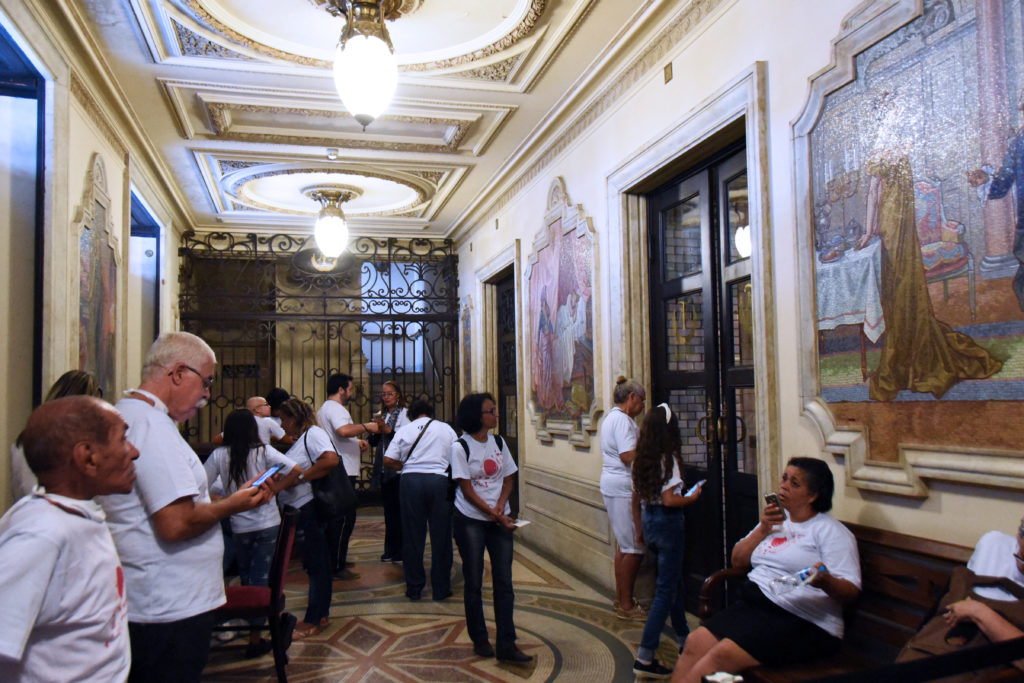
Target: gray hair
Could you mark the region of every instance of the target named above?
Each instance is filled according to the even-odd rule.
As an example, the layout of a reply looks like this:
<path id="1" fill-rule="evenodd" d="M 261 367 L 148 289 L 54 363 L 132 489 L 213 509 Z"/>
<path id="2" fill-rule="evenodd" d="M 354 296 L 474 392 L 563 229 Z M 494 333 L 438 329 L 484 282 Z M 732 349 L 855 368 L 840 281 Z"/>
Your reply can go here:
<path id="1" fill-rule="evenodd" d="M 638 381 L 620 376 L 617 380 L 613 393 L 613 404 L 621 404 L 625 402 L 631 393 L 634 393 L 641 397 L 646 397 L 646 393 L 644 388 Z"/>
<path id="2" fill-rule="evenodd" d="M 210 361 L 216 362 L 215 353 L 209 345 L 199 337 L 190 333 L 181 331 L 163 333 L 154 341 L 148 351 L 143 364 L 142 373 L 143 380 L 150 380 L 156 378 L 164 369 L 171 368 L 177 363 L 181 363 L 198 368 Z"/>

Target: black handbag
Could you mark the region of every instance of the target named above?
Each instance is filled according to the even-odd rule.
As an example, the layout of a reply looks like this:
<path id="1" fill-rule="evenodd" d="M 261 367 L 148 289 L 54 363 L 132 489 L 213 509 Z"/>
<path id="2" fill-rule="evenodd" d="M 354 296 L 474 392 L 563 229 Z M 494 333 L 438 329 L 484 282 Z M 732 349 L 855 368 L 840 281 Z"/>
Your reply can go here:
<path id="1" fill-rule="evenodd" d="M 330 470 L 325 476 L 310 482 L 314 498 L 314 508 L 319 521 L 324 522 L 345 517 L 351 514 L 356 509 L 357 503 L 356 495 L 339 455 L 339 464 Z M 309 453 L 306 438 L 308 431 L 303 437 L 304 449 L 312 467 L 313 460 Z"/>

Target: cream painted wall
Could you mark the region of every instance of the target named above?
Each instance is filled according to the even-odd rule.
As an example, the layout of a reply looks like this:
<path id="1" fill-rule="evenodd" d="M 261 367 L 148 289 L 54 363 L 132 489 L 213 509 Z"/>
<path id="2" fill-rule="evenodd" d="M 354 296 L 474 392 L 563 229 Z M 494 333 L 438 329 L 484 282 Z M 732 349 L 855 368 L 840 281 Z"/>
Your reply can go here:
<path id="1" fill-rule="evenodd" d="M 460 243 L 460 295 L 478 298 L 474 273 L 514 240 L 521 240 L 524 265 L 544 216 L 547 191 L 554 177 L 563 177 L 569 197 L 593 219 L 599 238 L 597 280 L 606 286 L 618 271 L 617 254 L 608 252 L 608 174 L 707 103 L 714 94 L 760 60 L 767 66 L 768 151 L 770 227 L 773 242 L 775 315 L 780 445 L 772 471 L 778 471 L 788 456 L 817 454 L 831 463 L 838 485 L 834 513 L 841 519 L 967 545 L 994 526 L 1011 532 L 1024 509 L 1014 492 L 968 485 L 933 482 L 926 500 L 861 491 L 849 485 L 844 461 L 823 452 L 818 430 L 801 417 L 799 337 L 801 314 L 798 300 L 796 207 L 792 124 L 806 107 L 810 78 L 831 64 L 831 42 L 839 35 L 844 17 L 860 4 L 860 0 L 791 0 L 787 1 L 737 0 L 711 21 L 686 37 L 629 88 L 621 90 L 618 106 L 602 114 L 504 205 L 482 216 Z M 520 465 L 567 478 L 586 504 L 566 504 L 573 519 L 551 521 L 544 534 L 565 523 L 559 532 L 567 538 L 578 538 L 579 526 L 587 526 L 602 463 L 596 435 L 588 452 L 571 447 L 563 440 L 541 445 L 523 407 Z M 607 406 L 615 375 L 628 370 L 608 336 L 607 321 L 619 312 L 602 292 L 595 327 L 598 399 Z M 494 357 L 482 346 L 484 315 L 474 317 L 474 379 L 483 376 L 485 358 Z M 521 394 L 528 395 L 529 370 L 525 357 L 519 373 Z M 662 66 L 671 60 L 675 79 L 664 84 Z M 637 50 L 645 47 L 651 35 L 636 36 Z M 648 314 L 636 309 L 625 313 L 626 320 Z M 620 60 L 624 73 L 633 59 L 628 55 Z M 538 159 L 546 149 L 542 146 L 530 151 Z M 520 318 L 520 340 L 527 321 Z M 536 524 L 524 531 L 541 533 Z M 529 471 L 522 490 L 529 491 Z M 764 488 L 774 487 L 774 482 L 761 482 Z M 518 300 L 525 299 L 521 282 Z M 495 219 L 502 228 L 494 233 Z"/>

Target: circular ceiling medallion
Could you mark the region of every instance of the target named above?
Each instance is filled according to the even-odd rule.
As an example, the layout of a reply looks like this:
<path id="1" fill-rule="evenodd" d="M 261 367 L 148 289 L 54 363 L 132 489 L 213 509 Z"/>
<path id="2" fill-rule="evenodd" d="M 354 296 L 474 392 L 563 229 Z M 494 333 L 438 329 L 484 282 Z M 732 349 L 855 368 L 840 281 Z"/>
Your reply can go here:
<path id="1" fill-rule="evenodd" d="M 251 207 L 277 213 L 308 216 L 318 215 L 320 204 L 308 196 L 308 190 L 319 188 L 339 188 L 349 196 L 342 207 L 347 216 L 377 216 L 398 215 L 415 211 L 427 201 L 432 192 L 427 183 L 421 179 L 360 169 L 341 169 L 314 167 L 290 167 L 260 165 L 241 169 L 225 175 L 222 180 L 222 189 L 236 200 Z"/>
<path id="2" fill-rule="evenodd" d="M 505 50 L 531 32 L 548 0 L 492 0 L 469 2 L 462 0 L 402 0 L 401 17 L 386 23 L 400 67 L 418 72 L 435 63 L 440 67 L 455 63 L 467 65 Z M 330 67 L 344 22 L 344 18 L 331 16 L 324 0 L 182 0 L 195 14 L 199 21 L 231 42 L 272 58 L 322 67 Z"/>

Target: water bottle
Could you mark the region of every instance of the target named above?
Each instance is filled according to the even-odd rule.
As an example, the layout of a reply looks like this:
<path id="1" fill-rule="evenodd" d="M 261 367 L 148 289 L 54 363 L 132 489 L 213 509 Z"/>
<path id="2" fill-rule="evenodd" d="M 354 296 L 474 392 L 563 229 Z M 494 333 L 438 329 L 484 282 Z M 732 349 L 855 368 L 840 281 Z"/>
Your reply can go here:
<path id="1" fill-rule="evenodd" d="M 823 565 L 819 567 L 812 566 L 802 569 L 797 573 L 774 578 L 770 584 L 770 591 L 775 595 L 782 595 L 798 587 L 808 584 L 818 572 L 827 572 L 827 568 Z"/>

